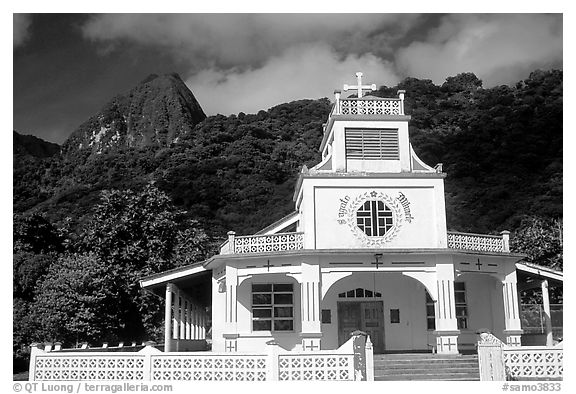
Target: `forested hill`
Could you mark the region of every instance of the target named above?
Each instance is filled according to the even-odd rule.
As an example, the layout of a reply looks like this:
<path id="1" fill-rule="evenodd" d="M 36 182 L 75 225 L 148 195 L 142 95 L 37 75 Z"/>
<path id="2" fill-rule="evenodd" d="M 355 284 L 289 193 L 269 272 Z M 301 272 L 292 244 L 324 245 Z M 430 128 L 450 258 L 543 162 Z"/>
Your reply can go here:
<path id="1" fill-rule="evenodd" d="M 448 228 L 452 230 L 478 232 L 494 232 L 505 229 L 514 230 L 520 225 L 521 219 L 527 216 L 554 218 L 562 217 L 563 88 L 562 71 L 532 72 L 529 78 L 512 86 L 500 86 L 484 90 L 479 79 L 469 73 L 450 78 L 440 87 L 428 81 L 408 78 L 392 89 L 380 89 L 378 96 L 389 96 L 398 89 L 407 90 L 406 113 L 413 115 L 410 127 L 411 141 L 419 157 L 429 164 L 442 163 L 447 176 L 445 183 Z"/>
<path id="2" fill-rule="evenodd" d="M 159 144 L 140 147 L 120 146 L 114 150 L 99 152 L 83 149 L 70 153 L 73 143 L 65 143 L 68 153 L 46 159 L 42 165 L 23 163 L 15 157 L 14 206 L 15 212 L 42 212 L 57 225 L 70 216 L 72 224 L 81 222 L 98 200 L 100 191 L 108 188 L 137 189 L 152 180 L 172 197 L 175 203 L 199 221 L 210 235 L 221 237 L 230 229 L 242 234 L 254 232 L 291 211 L 293 207 L 291 197 L 299 168 L 304 164 L 311 166 L 320 160 L 318 149 L 330 106 L 329 100 L 303 100 L 285 104 L 252 115 L 210 116 L 193 127 L 186 126 L 188 109 L 174 110 L 174 94 L 161 93 L 161 86 L 193 99 L 193 94 L 183 94 L 181 80 L 173 75 L 162 85 L 152 77 L 153 90 L 157 96 L 170 98 L 171 106 L 166 106 L 156 97 L 148 97 L 155 105 L 154 118 L 161 119 L 158 108 L 169 107 L 173 113 L 164 117 L 185 131 L 174 130 L 165 135 L 179 137 Z M 562 71 L 538 71 L 515 85 L 484 89 L 474 74 L 461 74 L 438 86 L 427 80 L 409 78 L 393 87 L 381 87 L 375 95 L 394 97 L 398 89 L 406 89 L 406 112 L 412 116 L 410 127 L 411 141 L 418 155 L 430 165 L 444 163 L 448 224 L 450 230 L 494 233 L 503 229 L 513 230 L 524 216 L 560 217 L 562 213 Z M 132 90 L 150 96 L 150 80 Z M 146 115 L 146 111 L 138 110 L 133 98 L 130 104 L 131 111 Z M 78 139 L 78 131 L 71 138 Z"/>
<path id="3" fill-rule="evenodd" d="M 162 307 L 159 299 L 140 290 L 138 280 L 147 275 L 202 260 L 211 255 L 230 229 L 241 235 L 255 232 L 294 210 L 293 191 L 300 167 L 318 164 L 322 127 L 332 106 L 328 99 L 295 101 L 253 114 L 203 117 L 202 111 L 178 76 L 150 77 L 130 92 L 114 99 L 80 127 L 60 149 L 33 139 L 26 139 L 26 149 L 14 138 L 14 181 L 13 338 L 15 369 L 27 368 L 27 345 L 35 341 L 63 341 L 67 347 L 81 341 L 162 340 Z M 394 98 L 398 89 L 406 89 L 406 112 L 411 115 L 410 138 L 417 154 L 430 166 L 442 161 L 447 177 L 445 182 L 448 229 L 495 234 L 504 229 L 512 230 L 512 249 L 528 254 L 528 260 L 562 270 L 562 75 L 561 71 L 537 72 L 515 85 L 485 89 L 473 74 L 461 74 L 438 86 L 426 80 L 410 78 L 393 87 L 382 87 L 375 94 Z M 138 125 L 155 124 L 143 133 L 147 138 L 138 139 Z"/>
<path id="4" fill-rule="evenodd" d="M 48 142 L 31 135 L 23 135 L 14 130 L 13 133 L 13 151 L 15 155 L 27 156 L 31 158 L 46 158 L 57 154 L 60 150 L 60 146 L 57 144 Z"/>

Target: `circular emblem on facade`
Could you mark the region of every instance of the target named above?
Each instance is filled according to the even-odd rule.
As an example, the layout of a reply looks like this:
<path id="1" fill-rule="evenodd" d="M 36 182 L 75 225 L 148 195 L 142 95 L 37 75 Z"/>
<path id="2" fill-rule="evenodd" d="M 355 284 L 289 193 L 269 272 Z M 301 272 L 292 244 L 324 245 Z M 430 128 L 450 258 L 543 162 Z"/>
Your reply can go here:
<path id="1" fill-rule="evenodd" d="M 362 241 L 363 244 L 368 247 L 378 247 L 382 246 L 394 238 L 398 233 L 404 221 L 404 209 L 402 204 L 398 198 L 393 198 L 381 192 L 374 191 L 370 192 L 365 192 L 353 198 L 347 196 L 341 200 L 341 205 L 338 222 L 341 224 L 346 224 L 351 230 L 355 237 Z"/>

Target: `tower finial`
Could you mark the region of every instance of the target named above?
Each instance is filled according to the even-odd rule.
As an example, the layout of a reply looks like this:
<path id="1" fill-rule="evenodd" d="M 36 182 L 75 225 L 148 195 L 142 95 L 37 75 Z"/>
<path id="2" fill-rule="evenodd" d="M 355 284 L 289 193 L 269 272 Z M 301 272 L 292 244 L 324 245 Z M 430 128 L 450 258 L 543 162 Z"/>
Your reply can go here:
<path id="1" fill-rule="evenodd" d="M 363 96 L 363 90 L 367 90 L 376 91 L 377 89 L 376 85 L 375 84 L 369 85 L 362 85 L 362 78 L 363 74 L 362 72 L 358 72 L 356 73 L 357 81 L 357 85 L 350 85 L 344 84 L 343 86 L 343 90 L 345 91 L 353 89 L 357 89 L 357 97 L 360 98 Z"/>

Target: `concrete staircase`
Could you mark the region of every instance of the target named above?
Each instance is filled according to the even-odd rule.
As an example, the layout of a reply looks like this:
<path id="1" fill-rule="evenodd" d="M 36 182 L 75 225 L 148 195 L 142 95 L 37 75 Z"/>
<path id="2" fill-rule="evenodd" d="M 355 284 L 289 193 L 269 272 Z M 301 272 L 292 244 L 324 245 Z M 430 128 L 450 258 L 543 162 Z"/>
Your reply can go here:
<path id="1" fill-rule="evenodd" d="M 479 374 L 478 357 L 476 354 L 466 355 L 440 355 L 425 353 L 406 353 L 404 354 L 378 354 L 374 355 L 374 381 L 381 381 L 439 380 L 448 381 L 457 381 L 461 380 L 470 381 L 479 381 Z"/>

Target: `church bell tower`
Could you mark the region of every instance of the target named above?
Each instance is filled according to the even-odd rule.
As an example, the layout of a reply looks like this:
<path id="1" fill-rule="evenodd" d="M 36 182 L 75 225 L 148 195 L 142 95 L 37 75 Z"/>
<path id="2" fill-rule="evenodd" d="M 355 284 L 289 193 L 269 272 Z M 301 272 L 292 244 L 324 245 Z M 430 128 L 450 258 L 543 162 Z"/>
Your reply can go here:
<path id="1" fill-rule="evenodd" d="M 358 72 L 356 85 L 343 85 L 343 91 L 354 91 L 353 96 L 344 98 L 341 90 L 335 91 L 335 102 L 324 128 L 324 134 L 320 149 L 323 161 L 309 169 L 303 168 L 296 186 L 294 197 L 298 218 L 298 230 L 304 233 L 305 248 L 313 249 L 397 249 L 446 248 L 446 226 L 443 175 L 440 165 L 430 167 L 419 159 L 412 148 L 409 138 L 409 126 L 410 116 L 404 113 L 405 91 L 399 89 L 397 98 L 384 98 L 364 95 L 365 91 L 377 91 L 376 85 L 362 85 L 362 73 Z"/>
<path id="2" fill-rule="evenodd" d="M 437 170 L 423 163 L 415 154 L 409 141 L 408 123 L 411 117 L 404 114 L 404 102 L 405 90 L 398 90 L 398 98 L 383 98 L 372 96 L 365 96 L 364 91 L 376 91 L 376 84 L 368 85 L 362 85 L 362 72 L 357 72 L 357 85 L 343 85 L 343 91 L 356 90 L 356 97 L 342 98 L 340 90 L 335 91 L 335 102 L 334 106 L 324 130 L 324 137 L 320 148 L 323 160 L 314 170 L 322 172 L 351 173 L 386 173 L 435 172 Z"/>

